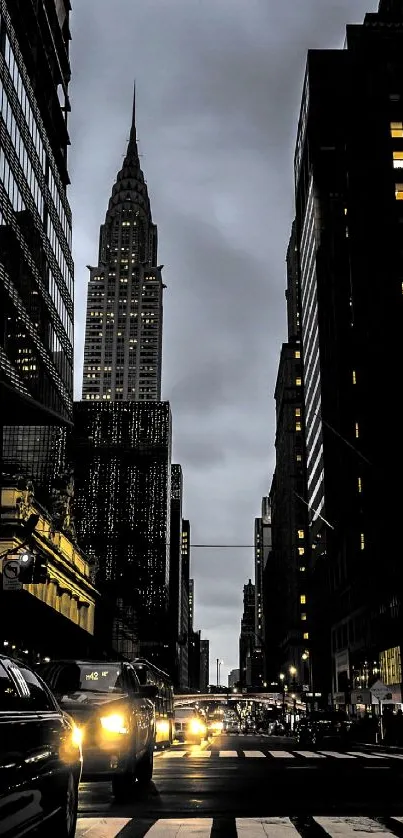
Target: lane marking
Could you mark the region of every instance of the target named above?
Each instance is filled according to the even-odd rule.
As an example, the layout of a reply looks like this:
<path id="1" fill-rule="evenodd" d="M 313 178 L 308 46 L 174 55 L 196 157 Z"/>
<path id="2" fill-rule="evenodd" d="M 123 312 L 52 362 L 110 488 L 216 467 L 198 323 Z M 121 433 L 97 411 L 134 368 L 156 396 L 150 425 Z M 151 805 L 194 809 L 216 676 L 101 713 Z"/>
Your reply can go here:
<path id="1" fill-rule="evenodd" d="M 191 836 L 194 838 L 210 838 L 213 820 L 210 818 L 195 818 L 186 820 L 176 819 L 160 819 L 150 828 L 146 834 L 152 838 L 182 838 L 185 836 Z"/>
<path id="2" fill-rule="evenodd" d="M 192 751 L 188 753 L 188 757 L 191 758 L 197 758 L 201 757 L 202 758 L 211 757 L 212 753 L 212 751 L 205 751 L 199 750 L 201 751 Z"/>
<path id="3" fill-rule="evenodd" d="M 323 754 L 318 752 L 304 751 L 300 750 L 302 751 L 295 751 L 295 753 L 303 757 L 308 758 L 325 758 Z"/>
<path id="4" fill-rule="evenodd" d="M 274 817 L 272 818 L 236 818 L 236 827 L 238 838 L 263 838 L 268 835 L 271 838 L 301 838 L 295 826 L 291 822 L 289 818 Z"/>
<path id="5" fill-rule="evenodd" d="M 382 838 L 386 835 L 392 836 L 392 833 L 380 824 L 370 818 L 364 817 L 346 817 L 342 818 L 336 817 L 318 817 L 314 816 L 314 821 L 326 831 L 331 838 L 368 838 L 368 834 L 375 836 L 382 836 Z"/>
<path id="6" fill-rule="evenodd" d="M 77 823 L 76 838 L 115 838 L 132 819 L 130 818 L 78 818 Z"/>
<path id="7" fill-rule="evenodd" d="M 228 750 L 230 751 L 219 751 L 219 757 L 238 757 L 238 752 L 236 751 L 232 751 Z"/>
<path id="8" fill-rule="evenodd" d="M 367 759 L 382 759 L 386 758 L 385 756 L 377 754 L 361 752 L 356 751 L 358 752 L 346 752 L 349 754 L 353 756 L 358 756 Z"/>
<path id="9" fill-rule="evenodd" d="M 266 758 L 266 755 L 262 752 L 257 750 L 252 751 L 246 750 L 245 749 L 244 754 L 246 758 L 255 758 L 253 757 L 260 758 Z"/>
<path id="10" fill-rule="evenodd" d="M 295 758 L 294 755 L 287 751 L 279 750 L 275 751 L 269 751 L 269 753 L 272 757 L 277 758 Z"/>
<path id="11" fill-rule="evenodd" d="M 381 755 L 385 758 L 394 759 L 403 759 L 403 754 L 399 754 L 387 753 L 389 754 L 385 754 Z M 374 754 L 375 756 L 375 752 L 373 752 Z"/>
<path id="12" fill-rule="evenodd" d="M 350 752 L 350 754 L 338 752 L 328 751 L 323 750 L 319 752 L 326 756 L 331 757 L 345 759 L 354 759 L 355 757 Z"/>
<path id="13" fill-rule="evenodd" d="M 164 752 L 163 757 L 164 759 L 171 758 L 179 758 L 184 756 L 187 752 L 183 750 L 179 750 L 175 751 L 168 751 Z"/>

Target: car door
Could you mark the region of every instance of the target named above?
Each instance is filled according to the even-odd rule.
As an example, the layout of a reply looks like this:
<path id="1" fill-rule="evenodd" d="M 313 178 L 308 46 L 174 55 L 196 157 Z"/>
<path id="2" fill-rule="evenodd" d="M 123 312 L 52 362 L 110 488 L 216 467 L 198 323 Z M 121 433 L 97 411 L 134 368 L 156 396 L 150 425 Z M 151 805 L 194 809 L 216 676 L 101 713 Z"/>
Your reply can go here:
<path id="1" fill-rule="evenodd" d="M 4 836 L 18 834 L 28 827 L 39 821 L 41 812 L 39 795 L 32 787 L 31 777 L 33 768 L 25 763 L 26 751 L 26 734 L 31 725 L 34 714 L 28 706 L 24 706 L 20 689 L 7 670 L 7 663 L 3 658 L 0 662 L 0 834 Z"/>
<path id="2" fill-rule="evenodd" d="M 20 772 L 22 782 L 30 795 L 30 809 L 32 817 L 41 821 L 50 816 L 58 809 L 63 793 L 63 787 L 66 783 L 68 770 L 61 757 L 64 740 L 69 734 L 70 726 L 53 697 L 31 669 L 20 662 L 9 661 L 6 665 L 9 677 L 18 686 L 21 696 L 20 741 L 22 757 Z"/>
<path id="3" fill-rule="evenodd" d="M 152 713 L 152 708 L 148 699 L 141 696 L 141 688 L 136 674 L 133 668 L 129 666 L 124 666 L 124 676 L 127 682 L 130 701 L 133 708 L 137 730 L 137 752 L 139 755 L 146 749 L 150 742 L 150 736 Z"/>

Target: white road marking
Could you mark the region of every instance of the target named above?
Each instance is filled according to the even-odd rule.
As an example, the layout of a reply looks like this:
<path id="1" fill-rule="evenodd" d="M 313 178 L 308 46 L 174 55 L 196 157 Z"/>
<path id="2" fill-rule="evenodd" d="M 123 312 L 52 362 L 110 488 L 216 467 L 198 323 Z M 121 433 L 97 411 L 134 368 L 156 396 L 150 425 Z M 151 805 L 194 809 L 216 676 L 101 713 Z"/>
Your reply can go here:
<path id="1" fill-rule="evenodd" d="M 78 818 L 76 834 L 76 838 L 115 838 L 131 820 L 131 818 Z"/>
<path id="2" fill-rule="evenodd" d="M 168 751 L 164 752 L 163 757 L 164 758 L 177 758 L 185 756 L 187 752 L 183 750 L 174 750 L 172 751 Z"/>
<path id="3" fill-rule="evenodd" d="M 329 751 L 324 751 L 319 752 L 326 756 L 337 758 L 348 759 L 352 759 L 356 757 L 351 754 Z"/>
<path id="4" fill-rule="evenodd" d="M 301 750 L 303 751 L 295 751 L 295 753 L 303 757 L 308 758 L 324 758 L 323 754 L 322 753 L 307 751 L 305 751 Z"/>
<path id="5" fill-rule="evenodd" d="M 294 758 L 294 755 L 287 751 L 279 750 L 275 750 L 277 751 L 269 751 L 269 753 L 272 757 L 277 758 Z"/>
<path id="6" fill-rule="evenodd" d="M 236 818 L 236 826 L 238 838 L 264 838 L 266 835 L 269 838 L 300 838 L 298 831 L 291 822 L 289 818 Z"/>
<path id="7" fill-rule="evenodd" d="M 197 758 L 201 757 L 203 758 L 207 757 L 211 757 L 212 753 L 211 751 L 203 750 L 198 751 L 200 750 L 193 751 L 189 752 L 189 757 L 193 758 Z"/>
<path id="8" fill-rule="evenodd" d="M 237 751 L 233 751 L 229 750 L 227 751 L 219 751 L 219 757 L 238 757 L 238 753 Z"/>
<path id="9" fill-rule="evenodd" d="M 185 838 L 185 836 L 192 836 L 192 838 L 210 838 L 211 831 L 213 822 L 211 818 L 196 818 L 187 820 L 173 819 L 160 819 L 148 830 L 147 835 L 150 838 Z"/>
<path id="10" fill-rule="evenodd" d="M 386 754 L 381 755 L 386 758 L 399 759 L 403 759 L 403 754 L 399 754 L 390 753 Z"/>
<path id="11" fill-rule="evenodd" d="M 368 835 L 385 837 L 385 835 L 391 836 L 393 834 L 380 824 L 369 818 L 363 817 L 314 817 L 314 819 L 327 833 L 332 838 L 368 838 Z"/>
<path id="12" fill-rule="evenodd" d="M 246 758 L 255 758 L 253 757 L 262 758 L 266 758 L 265 754 L 263 752 L 256 750 L 250 751 L 245 749 L 244 754 Z"/>
<path id="13" fill-rule="evenodd" d="M 375 754 L 373 753 L 360 752 L 356 751 L 358 752 L 346 752 L 349 754 L 353 756 L 358 756 L 367 759 L 382 759 L 386 758 L 386 755 Z"/>

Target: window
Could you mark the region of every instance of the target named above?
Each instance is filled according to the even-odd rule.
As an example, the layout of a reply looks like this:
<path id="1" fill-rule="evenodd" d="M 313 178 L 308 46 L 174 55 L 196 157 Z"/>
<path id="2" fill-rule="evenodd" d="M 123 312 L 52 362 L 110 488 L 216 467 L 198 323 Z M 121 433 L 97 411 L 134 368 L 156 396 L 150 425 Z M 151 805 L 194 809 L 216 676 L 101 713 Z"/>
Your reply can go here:
<path id="1" fill-rule="evenodd" d="M 309 632 L 304 632 L 303 635 L 303 639 L 305 640 L 309 640 Z"/>
<path id="2" fill-rule="evenodd" d="M 355 423 L 355 436 L 358 440 L 359 436 L 359 424 L 357 423 Z"/>
<path id="3" fill-rule="evenodd" d="M 358 492 L 361 493 L 362 491 L 362 481 L 361 477 L 358 477 Z"/>
<path id="4" fill-rule="evenodd" d="M 295 381 L 296 386 L 298 387 L 302 386 L 302 379 L 299 377 L 297 377 Z"/>
<path id="5" fill-rule="evenodd" d="M 303 529 L 299 529 L 298 532 L 298 538 L 300 539 L 304 539 L 304 531 Z"/>
<path id="6" fill-rule="evenodd" d="M 17 690 L 16 686 L 9 677 L 1 662 L 0 664 L 0 710 L 3 711 L 21 709 L 20 702 L 21 700 Z"/>
<path id="7" fill-rule="evenodd" d="M 399 169 L 403 168 L 403 151 L 393 151 L 393 166 L 395 169 Z"/>
<path id="8" fill-rule="evenodd" d="M 356 377 L 356 372 L 357 371 L 353 370 L 352 375 L 352 379 L 354 386 L 357 382 Z"/>
<path id="9" fill-rule="evenodd" d="M 302 595 L 304 594 L 300 595 L 300 604 L 306 604 L 306 595 Z"/>
<path id="10" fill-rule="evenodd" d="M 365 538 L 363 533 L 361 533 L 360 536 L 360 549 L 363 550 L 365 549 Z"/>
<path id="11" fill-rule="evenodd" d="M 295 408 L 295 415 L 296 417 L 300 417 L 301 415 L 301 408 Z"/>
<path id="12" fill-rule="evenodd" d="M 28 689 L 28 694 L 27 698 L 29 702 L 30 709 L 37 710 L 54 710 L 55 707 L 45 688 L 38 679 L 36 675 L 29 669 L 19 664 L 18 670 L 24 681 Z M 16 665 L 14 670 L 17 670 Z"/>
<path id="13" fill-rule="evenodd" d="M 297 454 L 296 457 L 296 461 L 298 462 L 302 462 L 302 456 L 301 454 Z"/>
<path id="14" fill-rule="evenodd" d="M 301 355 L 301 354 L 300 350 L 295 350 L 295 351 L 294 355 L 295 359 L 300 359 Z"/>
<path id="15" fill-rule="evenodd" d="M 396 200 L 402 200 L 403 202 L 403 183 L 398 183 L 396 184 L 395 185 L 395 196 Z"/>
<path id="16" fill-rule="evenodd" d="M 300 566 L 299 568 L 300 572 L 304 572 L 306 571 L 306 567 L 304 566 Z"/>
<path id="17" fill-rule="evenodd" d="M 301 621 L 305 621 L 307 620 L 307 616 L 306 613 L 302 613 L 301 616 Z"/>
<path id="18" fill-rule="evenodd" d="M 297 421 L 295 427 L 296 432 L 300 432 L 302 429 L 302 427 L 301 422 Z"/>
<path id="19" fill-rule="evenodd" d="M 305 548 L 303 547 L 298 547 L 298 552 L 300 556 L 303 556 L 305 553 Z"/>
<path id="20" fill-rule="evenodd" d="M 394 138 L 402 138 L 403 136 L 403 122 L 399 121 L 401 122 L 391 122 L 390 125 L 391 136 Z"/>

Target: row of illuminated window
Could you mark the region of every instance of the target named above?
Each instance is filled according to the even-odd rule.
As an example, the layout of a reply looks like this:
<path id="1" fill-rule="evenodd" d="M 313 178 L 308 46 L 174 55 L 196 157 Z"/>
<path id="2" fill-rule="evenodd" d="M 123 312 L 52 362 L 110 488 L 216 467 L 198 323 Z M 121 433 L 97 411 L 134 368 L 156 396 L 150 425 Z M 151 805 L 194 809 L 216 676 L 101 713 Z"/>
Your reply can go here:
<path id="1" fill-rule="evenodd" d="M 47 235 L 61 272 L 63 279 L 68 290 L 69 296 L 72 296 L 73 290 L 73 277 L 64 255 L 62 248 L 50 217 L 48 215 L 47 224 Z"/>
<path id="2" fill-rule="evenodd" d="M 72 342 L 74 329 L 72 320 L 69 314 L 57 284 L 51 272 L 49 272 L 49 293 L 53 301 L 63 326 L 70 342 Z"/>
<path id="3" fill-rule="evenodd" d="M 9 38 L 6 33 L 4 43 L 4 52 L 5 62 L 8 68 L 32 141 L 37 153 L 42 170 L 45 174 L 47 158 L 49 171 L 48 182 L 53 201 L 69 246 L 71 246 L 71 227 L 62 200 L 63 188 L 55 161 L 50 146 L 47 154 L 41 134 L 45 135 L 45 130 L 35 117 L 23 79 Z M 19 54 L 19 64 L 23 67 L 23 59 Z"/>
<path id="4" fill-rule="evenodd" d="M 1 114 L 6 125 L 11 141 L 12 145 L 15 150 L 34 201 L 41 219 L 43 221 L 44 202 L 42 192 L 32 166 L 29 155 L 22 137 L 2 83 L 0 81 Z"/>
<path id="5" fill-rule="evenodd" d="M 26 209 L 23 199 L 11 169 L 2 149 L 0 149 L 0 183 L 2 183 L 13 208 L 16 213 L 20 212 Z"/>

